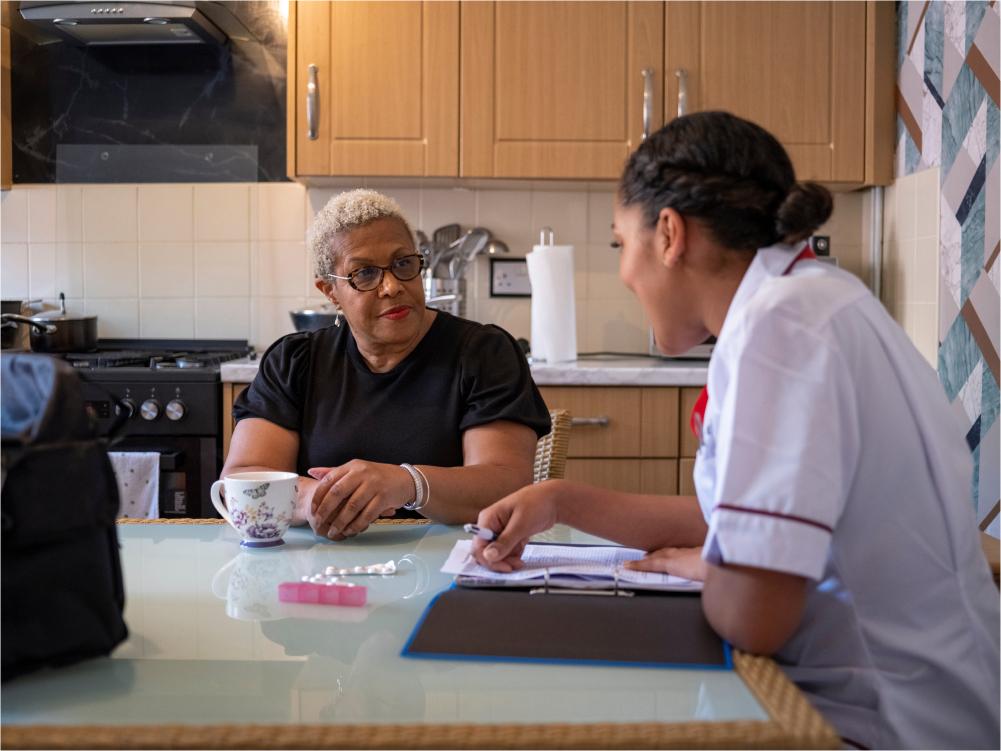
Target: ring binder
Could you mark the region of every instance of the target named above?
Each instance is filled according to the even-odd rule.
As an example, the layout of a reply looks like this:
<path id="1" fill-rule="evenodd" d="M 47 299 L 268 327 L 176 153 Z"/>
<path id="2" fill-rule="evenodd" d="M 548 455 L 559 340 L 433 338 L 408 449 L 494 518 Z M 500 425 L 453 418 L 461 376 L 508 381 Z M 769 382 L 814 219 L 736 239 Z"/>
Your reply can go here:
<path id="1" fill-rule="evenodd" d="M 615 567 L 613 573 L 613 589 L 579 589 L 563 587 L 550 587 L 550 571 L 548 565 L 544 570 L 544 576 L 543 587 L 530 589 L 528 595 L 551 594 L 584 595 L 601 596 L 633 597 L 635 592 L 619 588 L 619 566 Z"/>

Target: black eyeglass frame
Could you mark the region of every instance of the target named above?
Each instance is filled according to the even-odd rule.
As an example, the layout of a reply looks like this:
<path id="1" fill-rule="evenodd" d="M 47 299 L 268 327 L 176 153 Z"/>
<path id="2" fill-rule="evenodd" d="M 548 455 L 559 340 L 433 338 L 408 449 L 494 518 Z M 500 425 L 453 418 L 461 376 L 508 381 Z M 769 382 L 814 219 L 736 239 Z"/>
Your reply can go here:
<path id="1" fill-rule="evenodd" d="M 386 266 L 369 265 L 356 270 L 345 276 L 327 273 L 327 278 L 346 280 L 353 289 L 363 292 L 376 290 L 382 284 L 386 271 L 390 272 L 398 281 L 405 282 L 410 281 L 418 277 L 423 270 L 428 266 L 425 257 L 419 253 L 410 254 L 394 259 L 390 265 Z M 415 274 L 407 278 L 400 277 L 393 269 L 394 264 L 409 258 L 418 258 L 419 262 L 418 268 Z M 358 287 L 353 277 L 369 269 L 377 269 L 381 272 L 378 279 L 371 288 L 365 289 Z"/>

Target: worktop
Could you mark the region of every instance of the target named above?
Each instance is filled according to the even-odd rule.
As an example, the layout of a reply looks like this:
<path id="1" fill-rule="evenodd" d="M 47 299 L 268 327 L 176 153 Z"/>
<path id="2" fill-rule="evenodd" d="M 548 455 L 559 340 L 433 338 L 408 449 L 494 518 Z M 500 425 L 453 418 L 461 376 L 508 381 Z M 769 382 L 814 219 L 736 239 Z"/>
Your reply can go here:
<path id="1" fill-rule="evenodd" d="M 530 367 L 535 382 L 541 386 L 700 386 L 705 385 L 708 361 L 703 360 L 674 360 L 655 358 L 619 358 L 601 357 L 584 359 L 565 363 L 532 363 Z M 259 359 L 244 358 L 221 364 L 221 381 L 228 383 L 250 383 L 258 372 Z"/>

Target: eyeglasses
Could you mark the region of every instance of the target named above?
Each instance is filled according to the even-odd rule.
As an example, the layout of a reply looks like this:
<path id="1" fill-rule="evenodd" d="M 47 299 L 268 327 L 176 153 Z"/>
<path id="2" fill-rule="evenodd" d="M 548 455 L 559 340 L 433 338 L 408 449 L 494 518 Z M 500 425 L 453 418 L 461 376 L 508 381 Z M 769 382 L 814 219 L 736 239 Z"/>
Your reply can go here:
<path id="1" fill-rule="evenodd" d="M 389 271 L 398 281 L 409 281 L 418 276 L 425 267 L 425 258 L 418 253 L 397 258 L 389 266 L 366 266 L 356 270 L 345 276 L 333 274 L 327 274 L 327 278 L 347 280 L 351 287 L 359 291 L 370 291 L 379 287 L 383 280 L 385 271 Z"/>

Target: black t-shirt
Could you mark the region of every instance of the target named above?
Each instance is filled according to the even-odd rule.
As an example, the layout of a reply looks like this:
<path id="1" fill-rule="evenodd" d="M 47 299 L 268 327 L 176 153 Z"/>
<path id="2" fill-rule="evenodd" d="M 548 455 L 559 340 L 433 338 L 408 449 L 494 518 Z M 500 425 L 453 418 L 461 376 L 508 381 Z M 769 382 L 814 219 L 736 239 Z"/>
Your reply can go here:
<path id="1" fill-rule="evenodd" d="M 498 326 L 484 325 L 439 312 L 425 336 L 405 359 L 387 373 L 374 373 L 367 367 L 348 326 L 330 326 L 317 331 L 293 333 L 278 340 L 264 353 L 256 380 L 234 401 L 233 418 L 260 417 L 300 434 L 297 472 L 303 476 L 310 467 L 337 466 L 353 459 L 398 464 L 403 462 L 446 467 L 463 465 L 462 434 L 467 429 L 504 419 L 530 426 L 540 438 L 551 430 L 548 410 L 532 379 L 526 359 L 512 337 Z"/>

